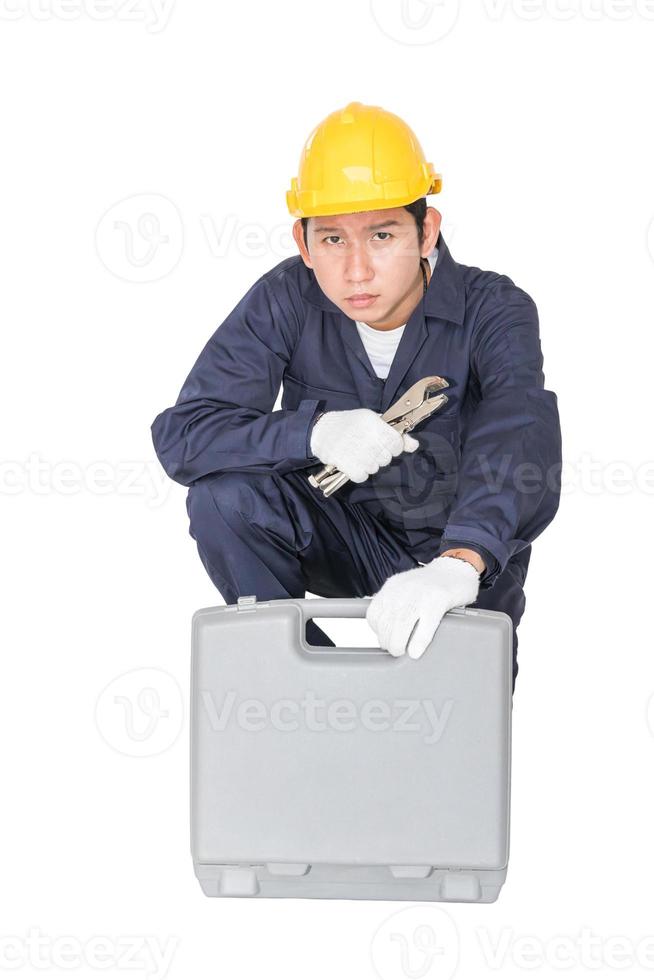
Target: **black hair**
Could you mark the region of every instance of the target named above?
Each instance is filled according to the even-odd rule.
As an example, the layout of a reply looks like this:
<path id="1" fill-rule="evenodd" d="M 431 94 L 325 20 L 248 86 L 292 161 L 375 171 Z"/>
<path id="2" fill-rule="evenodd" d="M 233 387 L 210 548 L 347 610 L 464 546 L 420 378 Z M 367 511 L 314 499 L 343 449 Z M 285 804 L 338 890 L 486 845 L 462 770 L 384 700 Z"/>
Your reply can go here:
<path id="1" fill-rule="evenodd" d="M 414 216 L 416 223 L 419 243 L 422 244 L 424 234 L 424 230 L 423 226 L 427 208 L 426 198 L 422 197 L 411 203 L 404 206 L 406 210 Z M 302 216 L 301 220 L 305 245 L 308 249 L 307 238 L 307 232 L 308 218 Z"/>

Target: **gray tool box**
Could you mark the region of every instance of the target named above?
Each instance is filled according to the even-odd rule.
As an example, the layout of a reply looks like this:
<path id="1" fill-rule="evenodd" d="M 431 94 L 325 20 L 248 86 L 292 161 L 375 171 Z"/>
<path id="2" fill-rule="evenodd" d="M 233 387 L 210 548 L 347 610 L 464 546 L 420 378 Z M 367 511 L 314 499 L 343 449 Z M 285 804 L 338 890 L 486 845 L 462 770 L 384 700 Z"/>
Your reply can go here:
<path id="1" fill-rule="evenodd" d="M 510 756 L 512 689 L 512 623 L 505 613 L 458 608 L 445 615 L 431 644 L 420 659 L 396 658 L 378 648 L 313 647 L 306 642 L 307 619 L 365 617 L 370 598 L 257 600 L 248 595 L 232 605 L 200 609 L 193 616 L 191 688 L 191 849 L 195 871 L 206 896 L 376 899 L 426 901 L 494 902 L 505 880 L 509 850 Z"/>

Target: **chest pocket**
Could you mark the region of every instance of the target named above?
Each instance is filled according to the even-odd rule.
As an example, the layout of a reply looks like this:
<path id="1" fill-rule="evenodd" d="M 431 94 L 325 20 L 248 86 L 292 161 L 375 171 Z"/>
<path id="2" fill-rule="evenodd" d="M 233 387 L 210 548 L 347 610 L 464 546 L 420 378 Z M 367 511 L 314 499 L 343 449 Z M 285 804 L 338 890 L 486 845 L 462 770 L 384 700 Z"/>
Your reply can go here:
<path id="1" fill-rule="evenodd" d="M 354 390 L 350 391 L 338 390 L 319 386 L 299 379 L 287 373 L 283 379 L 282 409 L 296 409 L 303 399 L 313 399 L 324 400 L 325 406 L 324 411 L 331 410 L 343 410 L 361 407 L 360 397 Z"/>

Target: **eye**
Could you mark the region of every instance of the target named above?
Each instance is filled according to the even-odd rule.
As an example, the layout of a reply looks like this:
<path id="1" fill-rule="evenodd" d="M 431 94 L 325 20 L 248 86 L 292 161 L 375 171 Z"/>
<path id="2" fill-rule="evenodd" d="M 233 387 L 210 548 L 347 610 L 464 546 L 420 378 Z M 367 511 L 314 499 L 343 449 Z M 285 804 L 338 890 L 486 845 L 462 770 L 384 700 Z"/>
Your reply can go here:
<path id="1" fill-rule="evenodd" d="M 323 240 L 323 242 L 326 242 L 330 240 L 328 239 L 339 239 L 340 237 L 341 236 L 331 235 L 326 237 Z"/>
<path id="2" fill-rule="evenodd" d="M 381 240 L 385 242 L 389 238 L 393 237 L 391 233 L 381 231 L 374 234 L 379 235 L 385 235 L 388 237 L 384 239 Z"/>

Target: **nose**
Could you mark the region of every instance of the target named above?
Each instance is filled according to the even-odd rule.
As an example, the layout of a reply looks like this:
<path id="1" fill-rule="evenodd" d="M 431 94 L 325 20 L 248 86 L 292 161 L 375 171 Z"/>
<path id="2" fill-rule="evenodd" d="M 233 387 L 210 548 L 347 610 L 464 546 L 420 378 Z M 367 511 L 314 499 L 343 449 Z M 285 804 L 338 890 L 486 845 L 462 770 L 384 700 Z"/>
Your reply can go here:
<path id="1" fill-rule="evenodd" d="M 373 278 L 373 271 L 365 245 L 353 245 L 347 256 L 345 274 L 347 281 L 354 285 L 365 283 Z"/>

